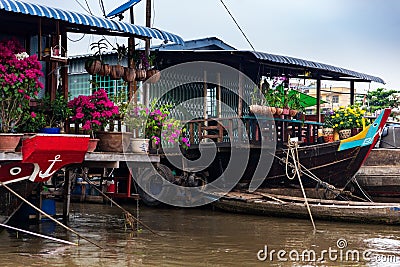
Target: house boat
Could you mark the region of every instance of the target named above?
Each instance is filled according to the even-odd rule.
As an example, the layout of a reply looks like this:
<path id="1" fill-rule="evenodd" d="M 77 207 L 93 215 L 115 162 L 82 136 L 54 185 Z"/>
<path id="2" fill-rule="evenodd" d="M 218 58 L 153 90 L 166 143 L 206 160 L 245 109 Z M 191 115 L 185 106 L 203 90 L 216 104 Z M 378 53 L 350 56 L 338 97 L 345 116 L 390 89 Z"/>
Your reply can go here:
<path id="1" fill-rule="evenodd" d="M 203 186 L 224 176 L 225 185 L 232 186 L 230 179 L 237 181 L 239 187 L 254 189 L 259 186 L 268 187 L 299 188 L 298 180 L 288 180 L 285 170 L 289 164 L 289 173 L 294 173 L 287 155 L 290 151 L 288 144 L 292 137 L 297 139 L 299 161 L 303 168 L 304 186 L 309 187 L 321 187 L 327 189 L 333 188 L 343 191 L 358 170 L 379 138 L 390 111 L 386 110 L 379 119 L 361 134 L 350 139 L 327 143 L 319 142 L 317 130 L 323 126 L 321 115 L 299 118 L 288 115 L 275 115 L 259 116 L 250 112 L 254 89 L 262 91 L 262 81 L 267 78 L 284 76 L 288 79 L 315 79 L 317 87 L 317 100 L 320 95 L 321 83 L 324 79 L 349 82 L 351 90 L 351 104 L 354 104 L 354 94 L 355 82 L 384 82 L 381 78 L 344 69 L 316 62 L 258 52 L 242 51 L 179 51 L 158 51 L 157 56 L 158 66 L 163 69 L 162 77 L 158 83 L 150 85 L 144 92 L 147 99 L 157 98 L 160 104 L 169 103 L 177 107 L 170 114 L 186 122 L 187 136 L 192 144 L 188 150 L 182 152 L 188 162 L 180 164 L 182 154 L 175 155 L 155 148 L 153 152 L 160 153 L 164 170 L 160 172 L 164 178 L 172 183 L 188 185 L 188 179 L 192 181 L 191 186 Z M 157 176 L 149 173 L 146 177 L 142 177 L 146 190 L 140 193 L 143 200 L 149 205 L 158 204 L 157 195 L 163 195 L 163 184 Z M 198 162 L 210 142 L 216 145 L 216 155 L 209 165 L 201 171 L 192 171 L 196 166 L 190 166 L 190 160 Z M 228 172 L 233 150 L 237 153 L 243 153 L 244 164 L 239 171 Z M 316 100 L 317 114 L 321 114 L 319 104 Z M 212 59 L 212 66 L 207 64 Z M 241 164 L 240 160 L 234 164 Z M 310 172 L 307 176 L 304 171 Z M 285 87 L 289 90 L 287 83 Z"/>

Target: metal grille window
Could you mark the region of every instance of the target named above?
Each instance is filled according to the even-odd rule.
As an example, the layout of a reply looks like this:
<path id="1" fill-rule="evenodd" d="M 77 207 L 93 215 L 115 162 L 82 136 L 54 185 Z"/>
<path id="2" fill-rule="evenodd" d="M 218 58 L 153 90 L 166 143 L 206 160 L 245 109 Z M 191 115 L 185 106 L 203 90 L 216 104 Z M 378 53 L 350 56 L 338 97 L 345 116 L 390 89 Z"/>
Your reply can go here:
<path id="1" fill-rule="evenodd" d="M 90 75 L 86 73 L 87 74 L 77 74 L 69 75 L 68 80 L 69 78 L 69 87 L 70 99 L 72 99 L 80 95 L 90 95 L 91 93 L 91 88 L 89 80 L 90 80 Z"/>
<path id="2" fill-rule="evenodd" d="M 216 95 L 216 89 L 215 87 L 213 88 L 207 88 L 207 112 L 208 116 L 215 117 L 216 117 L 216 110 L 217 106 Z"/>
<path id="3" fill-rule="evenodd" d="M 332 103 L 339 103 L 339 95 L 333 95 L 332 98 Z"/>
<path id="4" fill-rule="evenodd" d="M 96 75 L 95 78 L 96 86 L 99 88 L 104 89 L 107 93 L 109 98 L 120 97 L 121 95 L 128 96 L 127 87 L 125 83 L 121 79 L 119 80 L 113 80 L 108 76 L 102 76 Z"/>

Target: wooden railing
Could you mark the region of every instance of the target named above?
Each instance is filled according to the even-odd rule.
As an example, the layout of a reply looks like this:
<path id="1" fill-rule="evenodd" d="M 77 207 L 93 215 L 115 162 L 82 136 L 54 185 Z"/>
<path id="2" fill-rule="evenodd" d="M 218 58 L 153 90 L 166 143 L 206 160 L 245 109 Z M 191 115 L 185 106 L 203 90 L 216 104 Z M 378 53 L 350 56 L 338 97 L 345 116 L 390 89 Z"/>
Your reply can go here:
<path id="1" fill-rule="evenodd" d="M 260 143 L 263 138 L 275 139 L 278 147 L 284 146 L 290 137 L 297 137 L 301 144 L 308 145 L 317 143 L 318 129 L 323 124 L 315 122 L 296 120 L 281 118 L 270 119 L 266 118 L 256 118 L 253 116 L 246 116 L 240 119 L 236 117 L 226 118 L 215 118 L 192 120 L 187 123 L 188 137 L 192 145 L 200 143 L 203 139 L 207 138 L 211 139 L 217 143 L 230 143 L 241 142 L 247 140 L 252 144 Z"/>
<path id="2" fill-rule="evenodd" d="M 294 120 L 286 118 L 262 118 L 258 117 L 257 119 L 253 116 L 245 116 L 240 119 L 237 117 L 198 119 L 192 120 L 186 123 L 187 133 L 190 143 L 195 145 L 200 143 L 204 139 L 211 139 L 218 144 L 229 143 L 242 143 L 247 140 L 249 143 L 257 145 L 263 140 L 275 139 L 278 147 L 284 147 L 290 137 L 297 137 L 301 145 L 308 145 L 317 143 L 318 130 L 323 124 L 318 122 L 308 121 Z M 114 125 L 107 127 L 107 131 L 122 131 L 122 125 L 121 120 L 115 120 Z M 80 126 L 75 123 L 75 127 L 71 129 L 68 127 L 74 124 L 67 124 L 66 128 L 67 133 L 79 133 Z"/>

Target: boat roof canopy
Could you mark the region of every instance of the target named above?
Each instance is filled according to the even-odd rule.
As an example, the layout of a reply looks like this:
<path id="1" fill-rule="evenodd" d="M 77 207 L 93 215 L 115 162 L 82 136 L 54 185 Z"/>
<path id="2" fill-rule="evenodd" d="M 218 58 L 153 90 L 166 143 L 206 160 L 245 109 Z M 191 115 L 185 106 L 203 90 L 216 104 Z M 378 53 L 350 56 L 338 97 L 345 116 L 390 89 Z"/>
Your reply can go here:
<path id="1" fill-rule="evenodd" d="M 160 50 L 157 57 L 162 57 L 165 59 L 162 68 L 190 61 L 214 61 L 222 64 L 226 64 L 240 70 L 250 77 L 253 81 L 257 81 L 263 76 L 270 77 L 285 76 L 291 78 L 311 79 L 320 80 L 348 81 L 361 82 L 375 82 L 385 84 L 384 80 L 379 77 L 374 76 L 322 63 L 285 56 L 254 51 L 232 50 L 220 50 L 216 51 L 198 50 L 182 50 L 164 51 Z"/>

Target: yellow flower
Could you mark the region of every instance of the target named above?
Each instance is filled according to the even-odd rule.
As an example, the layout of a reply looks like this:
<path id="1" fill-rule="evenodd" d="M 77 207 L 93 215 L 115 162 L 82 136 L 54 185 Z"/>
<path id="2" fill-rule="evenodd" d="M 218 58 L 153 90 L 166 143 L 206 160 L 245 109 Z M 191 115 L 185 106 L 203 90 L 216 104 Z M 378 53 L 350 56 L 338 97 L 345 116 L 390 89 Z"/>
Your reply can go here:
<path id="1" fill-rule="evenodd" d="M 343 121 L 341 121 L 340 123 L 342 126 L 343 122 Z"/>
<path id="2" fill-rule="evenodd" d="M 340 125 L 337 124 L 335 124 L 335 128 L 336 128 Z"/>
<path id="3" fill-rule="evenodd" d="M 334 116 L 339 117 L 339 114 L 338 113 Z"/>
<path id="4" fill-rule="evenodd" d="M 349 122 L 352 122 L 352 120 L 353 119 L 349 118 Z"/>
<path id="5" fill-rule="evenodd" d="M 340 109 L 344 109 L 345 107 L 344 106 L 340 106 Z"/>

